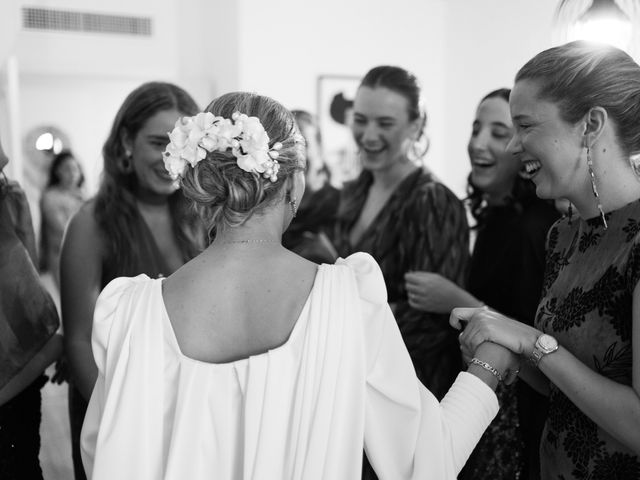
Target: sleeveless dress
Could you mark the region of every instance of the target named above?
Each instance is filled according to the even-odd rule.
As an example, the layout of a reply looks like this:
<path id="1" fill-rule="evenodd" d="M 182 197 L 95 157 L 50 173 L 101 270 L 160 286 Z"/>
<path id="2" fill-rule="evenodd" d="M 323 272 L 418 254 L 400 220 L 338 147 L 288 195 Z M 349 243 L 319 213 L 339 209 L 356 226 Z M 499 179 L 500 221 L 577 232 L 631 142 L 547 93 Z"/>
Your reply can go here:
<path id="1" fill-rule="evenodd" d="M 498 408 L 495 394 L 478 378 L 463 371 L 441 403 L 418 381 L 389 306 L 381 271 L 371 256 L 360 253 L 331 265 L 320 265 L 310 295 L 286 343 L 261 354 L 228 363 L 207 363 L 187 357 L 180 350 L 162 298 L 162 281 L 142 276 L 116 279 L 105 288 L 97 302 L 92 344 L 99 374 L 89 405 L 82 435 L 83 458 L 90 479 L 147 480 L 242 480 L 275 479 L 281 480 L 358 479 L 361 473 L 363 447 L 382 480 L 453 480 Z"/>
<path id="2" fill-rule="evenodd" d="M 563 218 L 552 227 L 548 235 L 547 259 L 542 298 L 537 311 L 535 323 L 537 328 L 554 336 L 560 344 L 597 373 L 625 385 L 632 384 L 632 294 L 640 278 L 640 201 L 635 201 L 606 215 L 608 229 L 604 228 L 600 217 L 584 220 L 575 216 L 571 219 Z M 606 432 L 577 408 L 558 388 L 551 384 L 548 418 L 543 432 L 540 452 L 542 480 L 579 480 L 640 479 L 640 458 Z"/>

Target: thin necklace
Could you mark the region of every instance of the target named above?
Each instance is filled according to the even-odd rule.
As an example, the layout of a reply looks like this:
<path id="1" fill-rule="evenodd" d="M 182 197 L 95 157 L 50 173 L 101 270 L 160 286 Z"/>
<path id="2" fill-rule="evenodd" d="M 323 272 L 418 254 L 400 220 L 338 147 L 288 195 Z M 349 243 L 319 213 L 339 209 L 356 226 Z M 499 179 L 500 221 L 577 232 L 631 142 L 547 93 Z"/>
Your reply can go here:
<path id="1" fill-rule="evenodd" d="M 225 244 L 239 244 L 260 243 L 280 243 L 280 240 L 264 239 L 248 239 L 246 240 L 225 240 L 220 243 Z"/>

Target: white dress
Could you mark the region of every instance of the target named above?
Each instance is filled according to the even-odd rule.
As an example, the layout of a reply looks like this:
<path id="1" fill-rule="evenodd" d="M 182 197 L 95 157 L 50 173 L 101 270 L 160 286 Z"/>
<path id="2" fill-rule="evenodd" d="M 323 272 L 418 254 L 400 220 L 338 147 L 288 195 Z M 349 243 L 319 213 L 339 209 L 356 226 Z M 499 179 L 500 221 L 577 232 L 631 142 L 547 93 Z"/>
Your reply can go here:
<path id="1" fill-rule="evenodd" d="M 319 266 L 314 286 L 288 340 L 278 348 L 231 363 L 213 364 L 190 359 L 181 353 L 163 303 L 160 280 L 142 276 L 114 279 L 99 296 L 95 311 L 92 344 L 99 374 L 88 408 L 82 432 L 82 453 L 89 479 L 148 480 L 172 479 L 273 480 L 360 479 L 363 447 L 381 480 L 426 479 L 454 479 L 481 435 L 499 409 L 494 392 L 474 375 L 462 373 L 440 404 L 418 380 L 387 301 L 385 285 L 378 265 L 369 254 L 357 253 L 335 264 Z"/>

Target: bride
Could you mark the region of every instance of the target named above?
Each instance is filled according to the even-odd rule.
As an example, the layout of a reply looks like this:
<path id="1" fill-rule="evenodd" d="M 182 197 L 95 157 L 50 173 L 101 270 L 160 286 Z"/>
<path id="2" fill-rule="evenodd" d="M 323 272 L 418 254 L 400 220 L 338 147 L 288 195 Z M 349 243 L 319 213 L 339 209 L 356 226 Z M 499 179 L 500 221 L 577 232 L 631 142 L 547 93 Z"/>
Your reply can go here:
<path id="1" fill-rule="evenodd" d="M 280 241 L 304 193 L 304 142 L 289 111 L 271 98 L 241 91 L 216 98 L 203 113 L 179 121 L 170 136 L 164 163 L 207 224 L 212 242 L 205 251 L 166 279 L 118 278 L 105 287 L 96 306 L 92 342 L 99 373 L 83 428 L 83 458 L 89 478 L 148 479 L 360 479 L 363 448 L 381 479 L 454 478 L 499 407 L 493 391 L 500 380 L 512 381 L 516 358 L 505 348 L 487 342 L 478 348 L 468 371 L 461 374 L 440 404 L 418 380 L 386 299 L 386 289 L 379 267 L 368 254 L 357 253 L 332 265 L 316 265 L 283 248 Z"/>

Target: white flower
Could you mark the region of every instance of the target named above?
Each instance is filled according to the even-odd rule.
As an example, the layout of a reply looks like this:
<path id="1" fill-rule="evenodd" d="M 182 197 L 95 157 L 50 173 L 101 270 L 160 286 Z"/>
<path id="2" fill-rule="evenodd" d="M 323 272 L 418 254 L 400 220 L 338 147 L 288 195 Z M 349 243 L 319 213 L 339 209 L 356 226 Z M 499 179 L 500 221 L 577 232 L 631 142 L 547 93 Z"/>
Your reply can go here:
<path id="1" fill-rule="evenodd" d="M 185 168 L 187 164 L 186 161 L 181 158 L 173 152 L 168 148 L 164 155 L 164 164 L 166 169 L 170 175 L 174 180 L 183 174 Z"/>
<path id="2" fill-rule="evenodd" d="M 182 118 L 176 122 L 174 130 L 169 135 L 170 142 L 165 151 L 165 167 L 173 178 L 182 175 L 187 164 L 193 167 L 207 156 L 207 152 L 231 150 L 232 154 L 236 157 L 238 166 L 245 171 L 262 175 L 274 182 L 277 181 L 277 174 L 280 166 L 276 160 L 281 144 L 277 143 L 273 149 L 269 149 L 269 137 L 258 118 L 235 112 L 230 119 L 215 116 L 210 112 L 200 112 L 196 116 Z"/>
<path id="3" fill-rule="evenodd" d="M 231 120 L 220 117 L 215 117 L 216 121 L 206 130 L 206 137 L 202 140 L 213 149 L 211 150 L 225 151 L 232 146 L 234 139 L 242 134 L 240 126 L 233 124 Z"/>

